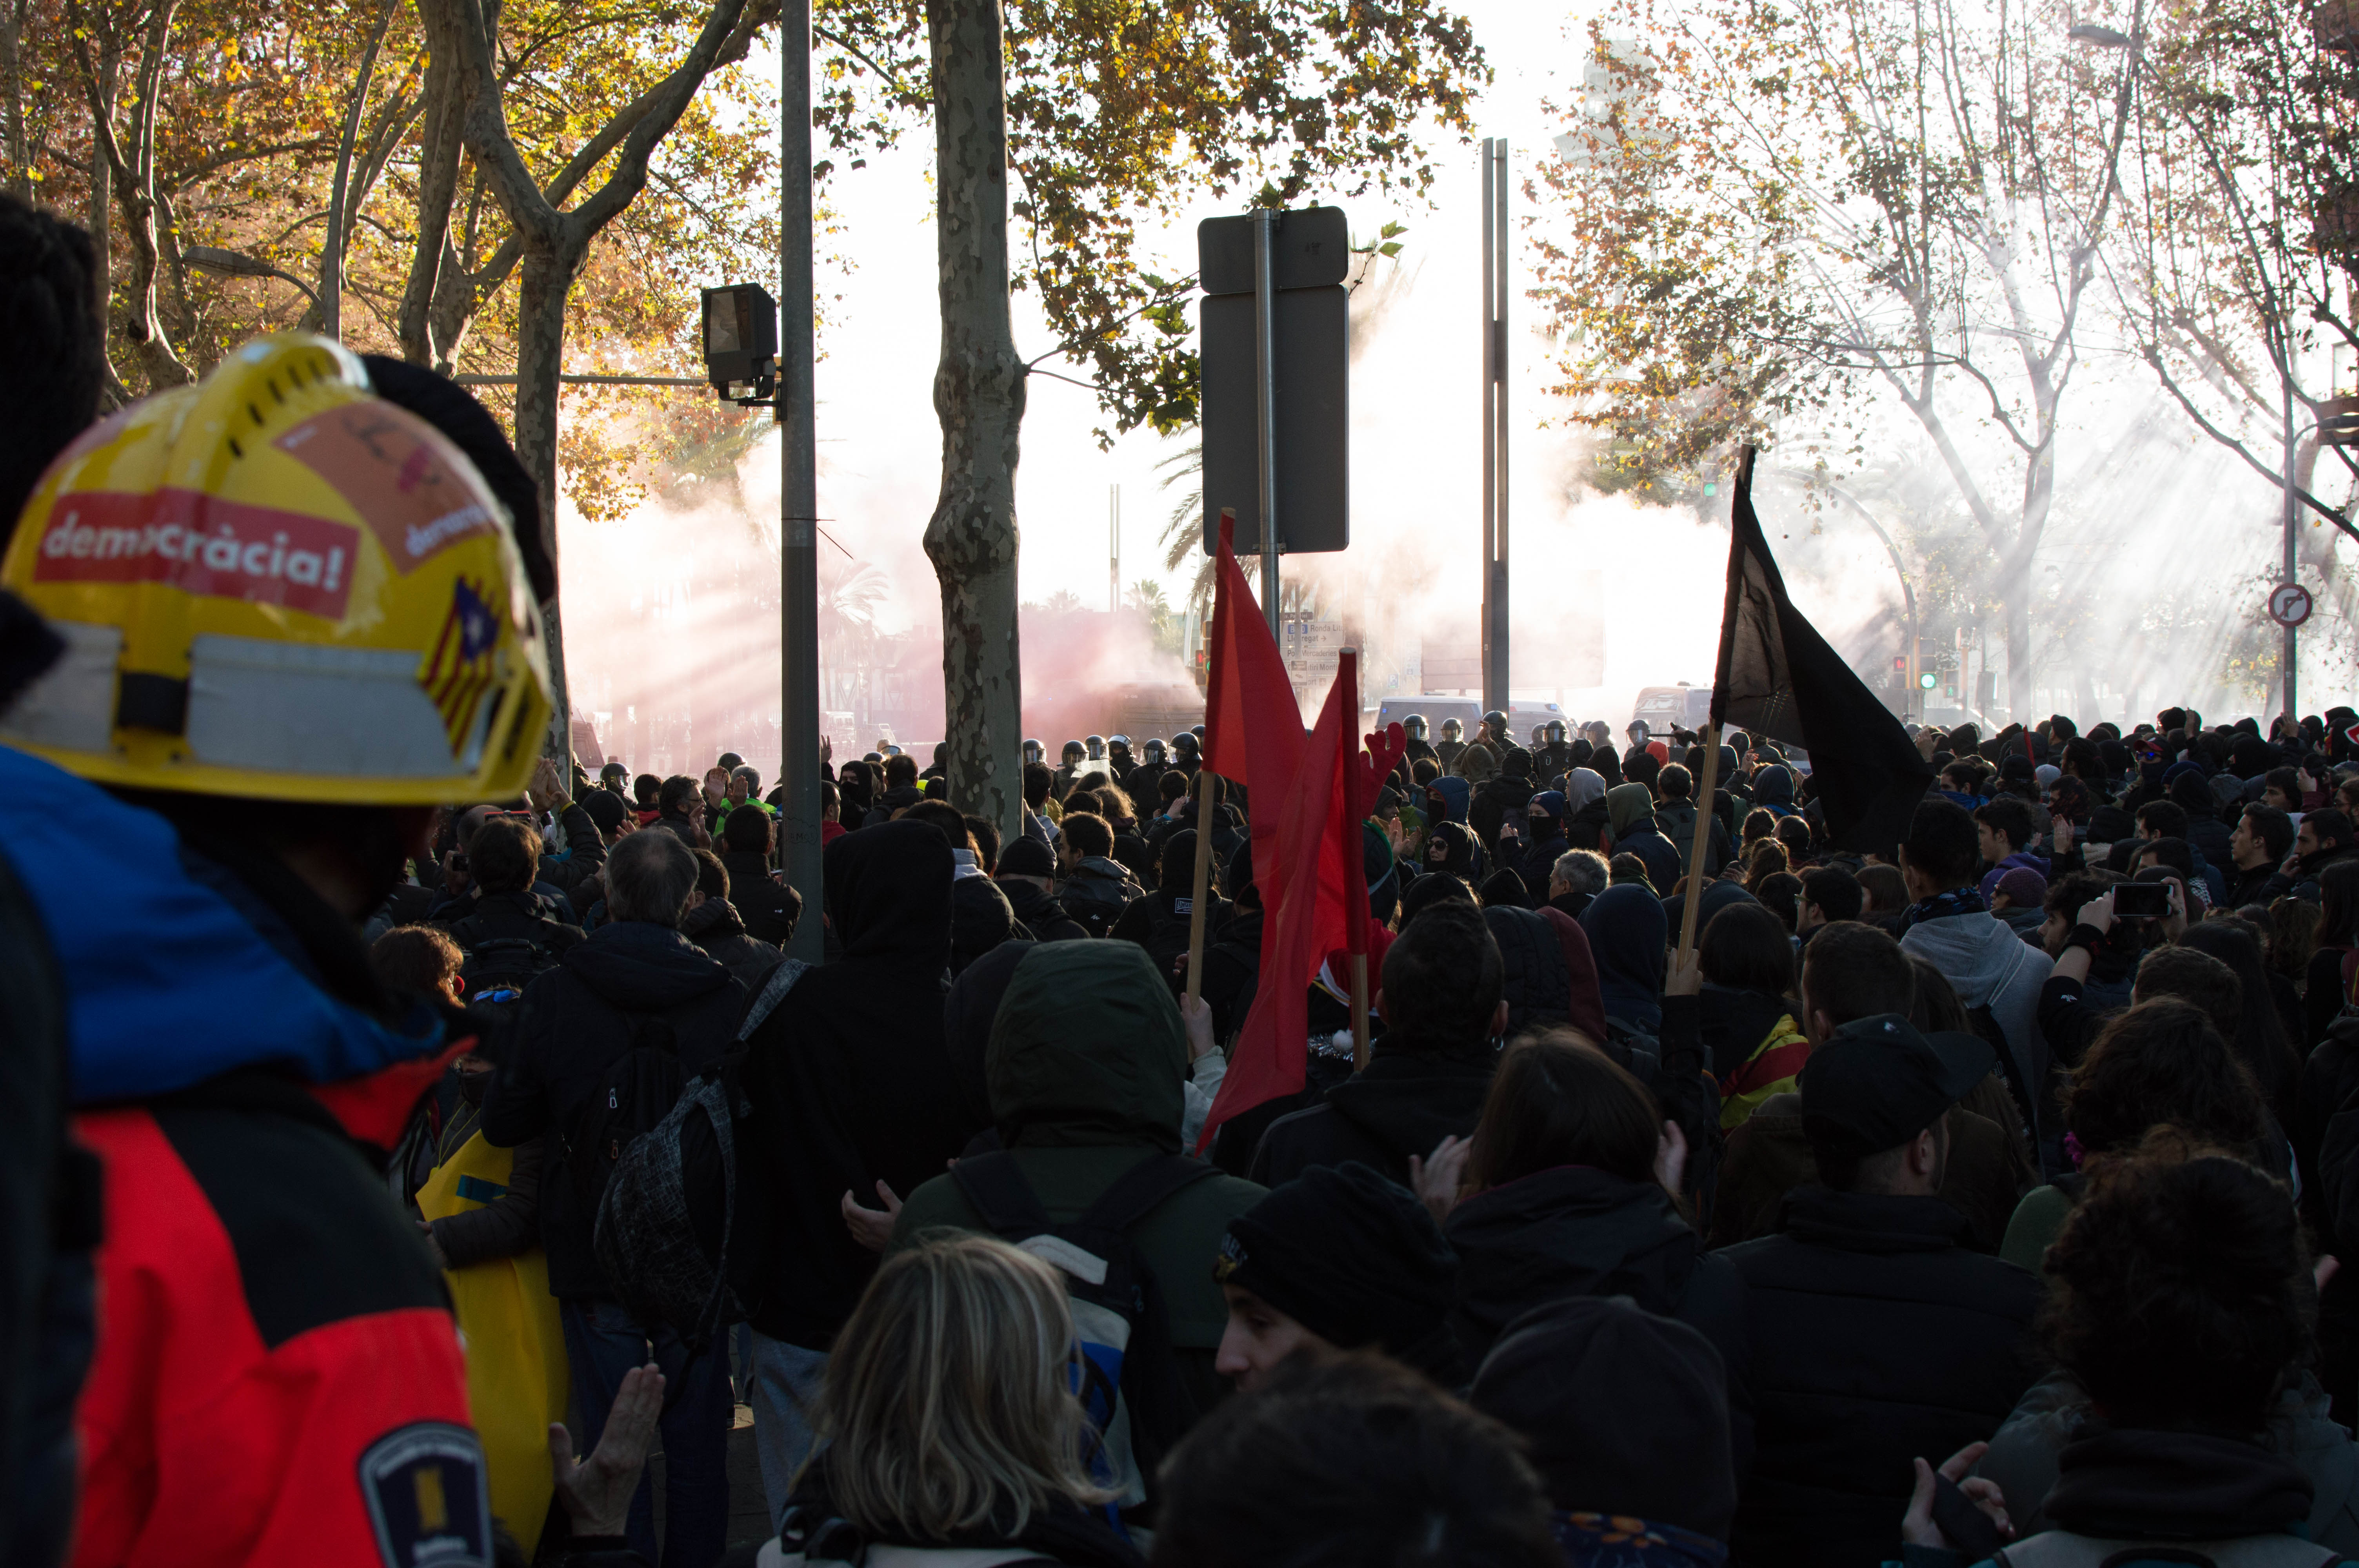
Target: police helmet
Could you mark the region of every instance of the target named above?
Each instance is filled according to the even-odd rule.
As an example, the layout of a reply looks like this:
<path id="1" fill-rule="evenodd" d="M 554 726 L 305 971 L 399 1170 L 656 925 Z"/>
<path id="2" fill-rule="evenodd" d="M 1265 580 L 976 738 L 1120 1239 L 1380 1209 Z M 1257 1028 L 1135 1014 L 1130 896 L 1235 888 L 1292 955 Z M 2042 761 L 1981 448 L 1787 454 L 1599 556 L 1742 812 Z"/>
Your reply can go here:
<path id="1" fill-rule="evenodd" d="M 1406 717 L 1402 722 L 1404 733 L 1408 740 L 1421 741 L 1428 740 L 1430 731 L 1427 718 L 1419 713 L 1411 713 Z"/>
<path id="2" fill-rule="evenodd" d="M 1550 744 L 1561 744 L 1566 741 L 1568 733 L 1566 724 L 1560 719 L 1550 720 L 1541 728 L 1546 741 Z"/>
<path id="3" fill-rule="evenodd" d="M 1184 731 L 1172 739 L 1172 746 L 1175 752 L 1180 759 L 1185 760 L 1198 755 L 1201 751 L 1201 742 L 1193 731 Z"/>
<path id="4" fill-rule="evenodd" d="M 1103 737 L 1093 733 L 1085 739 L 1086 755 L 1090 761 L 1104 760 L 1106 744 Z"/>
<path id="5" fill-rule="evenodd" d="M 1444 719 L 1441 728 L 1441 733 L 1443 741 L 1455 742 L 1462 738 L 1463 731 L 1462 721 L 1454 716 Z"/>
<path id="6" fill-rule="evenodd" d="M 1021 742 L 1021 752 L 1023 763 L 1027 766 L 1045 762 L 1045 748 L 1042 742 L 1036 739 L 1027 739 Z"/>
<path id="7" fill-rule="evenodd" d="M 1150 737 L 1143 744 L 1141 751 L 1144 761 L 1148 764 L 1160 765 L 1167 762 L 1168 749 L 1163 740 Z"/>
<path id="8" fill-rule="evenodd" d="M 1082 759 L 1086 753 L 1082 742 L 1076 741 L 1069 741 L 1063 743 L 1061 750 L 1061 759 L 1067 765 Z"/>

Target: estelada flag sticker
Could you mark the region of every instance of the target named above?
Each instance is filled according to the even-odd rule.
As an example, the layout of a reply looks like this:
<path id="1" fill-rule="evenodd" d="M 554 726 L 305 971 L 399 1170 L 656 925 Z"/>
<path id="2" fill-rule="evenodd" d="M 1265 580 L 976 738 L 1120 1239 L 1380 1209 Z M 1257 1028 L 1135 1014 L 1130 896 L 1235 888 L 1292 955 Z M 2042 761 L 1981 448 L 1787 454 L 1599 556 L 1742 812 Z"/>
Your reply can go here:
<path id="1" fill-rule="evenodd" d="M 406 574 L 449 546 L 479 534 L 496 532 L 500 525 L 475 487 L 462 478 L 466 460 L 440 433 L 397 408 L 379 403 L 342 405 L 298 426 L 277 439 L 279 449 L 314 470 L 351 504 L 379 540 L 398 572 Z"/>
<path id="2" fill-rule="evenodd" d="M 462 578 L 454 582 L 451 604 L 444 622 L 423 659 L 417 677 L 441 716 L 454 758 L 465 752 L 480 702 L 495 682 L 495 658 L 500 632 L 500 620 L 485 600 L 481 586 Z"/>

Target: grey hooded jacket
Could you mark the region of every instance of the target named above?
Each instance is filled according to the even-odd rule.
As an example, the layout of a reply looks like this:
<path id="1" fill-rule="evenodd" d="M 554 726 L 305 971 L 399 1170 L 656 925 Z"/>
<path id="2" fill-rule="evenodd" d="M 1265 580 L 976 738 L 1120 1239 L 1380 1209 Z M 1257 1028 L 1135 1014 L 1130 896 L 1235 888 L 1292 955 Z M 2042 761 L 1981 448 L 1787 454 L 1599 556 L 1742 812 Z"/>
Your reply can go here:
<path id="1" fill-rule="evenodd" d="M 1986 1008 L 2005 1036 L 2017 1069 L 2041 1110 L 2034 1135 L 2047 1166 L 2051 1144 L 2061 1135 L 2048 1110 L 2050 1051 L 2038 1021 L 2039 993 L 2054 965 L 2043 949 L 2032 946 L 2001 919 L 1984 912 L 1921 920 L 1910 925 L 1900 940 L 1905 950 L 1929 959 L 1951 982 L 1967 1009 Z"/>

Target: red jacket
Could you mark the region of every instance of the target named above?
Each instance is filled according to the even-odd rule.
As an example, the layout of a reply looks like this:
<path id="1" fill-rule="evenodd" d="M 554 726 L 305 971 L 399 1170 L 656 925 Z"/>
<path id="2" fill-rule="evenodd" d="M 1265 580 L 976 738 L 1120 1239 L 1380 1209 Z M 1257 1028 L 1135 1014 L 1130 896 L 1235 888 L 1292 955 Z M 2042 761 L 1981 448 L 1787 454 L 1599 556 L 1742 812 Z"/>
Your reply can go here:
<path id="1" fill-rule="evenodd" d="M 78 1414 L 84 1466 L 75 1564 L 274 1565 L 488 1563 L 491 1559 L 484 1458 L 469 1425 L 463 1363 L 440 1280 L 408 1219 L 352 1140 L 392 1144 L 405 1116 L 452 1053 L 310 1091 L 262 1069 L 235 1072 L 179 1095 L 76 1117 L 76 1134 L 103 1161 L 105 1238 L 97 1254 L 100 1323 L 96 1356 Z"/>

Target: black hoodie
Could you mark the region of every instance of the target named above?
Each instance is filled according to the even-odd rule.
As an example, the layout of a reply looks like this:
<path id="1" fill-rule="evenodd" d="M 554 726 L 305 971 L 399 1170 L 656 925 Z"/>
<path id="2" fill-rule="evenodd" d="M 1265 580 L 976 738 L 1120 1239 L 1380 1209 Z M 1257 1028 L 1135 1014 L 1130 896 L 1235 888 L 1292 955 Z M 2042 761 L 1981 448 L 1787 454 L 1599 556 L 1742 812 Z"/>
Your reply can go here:
<path id="1" fill-rule="evenodd" d="M 1088 938 L 1089 933 L 1068 914 L 1055 894 L 1030 882 L 1010 878 L 997 880 L 996 884 L 1010 903 L 1016 920 L 1030 931 L 1037 941 L 1049 942 Z"/>
<path id="2" fill-rule="evenodd" d="M 978 1128 L 961 1105 L 943 1035 L 943 1006 L 951 943 L 951 859 L 946 838 L 928 823 L 887 822 L 839 837 L 824 852 L 827 915 L 844 946 L 843 958 L 806 973 L 748 1041 L 746 1084 L 754 1108 L 767 1205 L 764 1255 L 741 1260 L 755 1329 L 811 1350 L 827 1348 L 875 1268 L 876 1257 L 852 1240 L 839 1206 L 847 1189 L 870 1201 L 880 1178 L 903 1195 L 941 1171 Z"/>
<path id="3" fill-rule="evenodd" d="M 1279 1119 L 1264 1133 L 1249 1178 L 1267 1187 L 1292 1179 L 1306 1168 L 1358 1160 L 1403 1185 L 1408 1184 L 1408 1157 L 1429 1155 L 1445 1135 L 1469 1136 L 1478 1119 L 1496 1065 L 1496 1054 L 1484 1048 L 1474 1054 L 1448 1054 L 1418 1050 L 1396 1034 L 1377 1042 L 1368 1069 L 1329 1091 L 1322 1103 Z"/>

